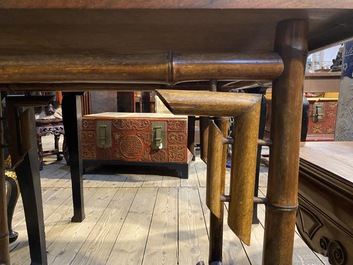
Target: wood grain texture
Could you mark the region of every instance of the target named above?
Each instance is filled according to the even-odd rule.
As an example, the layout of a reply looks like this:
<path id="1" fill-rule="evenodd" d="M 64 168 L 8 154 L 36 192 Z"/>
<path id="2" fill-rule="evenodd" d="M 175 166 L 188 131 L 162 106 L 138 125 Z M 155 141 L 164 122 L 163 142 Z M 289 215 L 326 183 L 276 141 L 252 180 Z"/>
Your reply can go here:
<path id="1" fill-rule="evenodd" d="M 78 241 L 81 247 L 72 261 L 71 265 L 84 264 L 93 264 L 101 265 L 105 264 L 114 243 L 120 237 L 128 238 L 131 233 L 129 229 L 123 229 L 130 208 L 139 189 L 146 191 L 151 188 L 141 188 L 144 182 L 150 182 L 144 175 L 141 180 L 137 176 L 133 178 L 122 169 L 107 167 L 90 173 L 87 180 L 84 180 L 85 204 L 88 208 L 96 204 L 96 200 L 92 199 L 97 190 L 116 191 L 115 196 L 101 197 L 105 200 L 110 197 L 111 201 L 106 203 L 107 207 L 100 210 L 101 214 L 99 219 L 93 218 L 88 224 L 93 227 L 91 233 L 83 240 Z M 71 187 L 62 182 L 63 187 L 59 187 L 59 178 L 65 179 L 64 171 L 69 172 L 67 167 L 63 161 L 58 162 L 48 156 L 45 160 L 46 164 L 41 172 L 41 180 L 47 184 L 43 189 L 43 201 L 47 240 L 47 245 L 62 246 L 63 242 L 69 240 L 63 231 L 76 224 L 69 223 L 72 209 L 71 198 Z M 179 241 L 173 242 L 174 233 L 166 231 L 174 231 L 175 224 L 173 219 L 168 217 L 179 215 L 179 208 L 171 206 L 178 202 L 172 200 L 182 187 L 176 186 L 174 180 L 160 174 L 163 187 L 157 187 L 158 191 L 153 212 L 156 217 L 152 216 L 150 229 L 148 237 L 152 236 L 151 240 L 147 239 L 144 258 L 145 264 L 155 264 L 154 260 L 160 260 L 159 264 L 163 264 L 163 260 L 158 257 L 170 257 L 175 255 L 175 250 L 172 246 L 169 253 L 168 243 L 177 245 Z M 191 194 L 193 199 L 187 199 L 190 204 L 197 204 L 188 206 L 204 216 L 203 221 L 195 220 L 195 228 L 200 230 L 189 234 L 199 234 L 206 238 L 205 246 L 201 248 L 203 257 L 208 257 L 207 236 L 210 216 L 206 203 L 206 191 L 205 187 L 206 179 L 206 167 L 197 153 L 196 160 L 191 163 L 189 179 L 177 179 L 181 185 L 196 191 Z M 225 222 L 223 229 L 224 233 L 223 252 L 223 264 L 260 264 L 255 262 L 262 253 L 261 247 L 257 248 L 254 238 L 252 252 L 240 242 Z M 16 208 L 14 222 L 16 231 L 20 232 L 19 245 L 11 245 L 11 264 L 22 265 L 30 264 L 22 204 L 20 200 Z M 298 265 L 316 265 L 329 264 L 326 257 L 319 258 L 308 249 L 303 241 L 295 234 L 293 264 Z M 262 173 L 260 177 L 260 187 L 264 193 L 267 181 L 267 168 L 261 167 Z M 138 187 L 124 188 L 123 185 L 129 176 L 133 180 L 138 180 L 143 183 Z M 260 238 L 263 234 L 263 229 L 252 229 L 258 233 L 253 237 Z M 261 206 L 260 220 L 263 224 L 265 207 Z M 165 242 L 165 254 L 161 253 L 160 242 Z M 189 231 L 187 227 L 177 226 L 180 231 Z M 177 201 L 182 201 L 186 197 L 178 195 Z M 51 180 L 58 187 L 50 187 Z M 193 210 L 188 218 L 195 218 Z M 61 259 L 59 250 L 56 259 Z M 188 221 L 179 223 L 189 225 Z M 55 175 L 56 170 L 62 173 Z M 146 256 L 147 252 L 152 261 Z M 229 183 L 229 169 L 227 177 Z M 71 237 L 78 237 L 72 233 Z M 224 214 L 228 214 L 226 208 Z M 154 180 L 158 180 L 155 175 Z M 128 235 L 123 235 L 125 231 Z M 161 237 L 161 241 L 156 239 Z"/>
<path id="2" fill-rule="evenodd" d="M 257 94 L 234 93 L 205 91 L 189 91 L 167 90 L 157 90 L 156 93 L 173 114 L 182 115 L 192 115 L 199 116 L 197 115 L 209 116 L 232 117 L 240 115 L 244 112 L 249 111 L 257 102 L 261 101 L 261 95 Z"/>
<path id="3" fill-rule="evenodd" d="M 272 80 L 278 77 L 283 71 L 282 59 L 275 53 L 261 54 L 221 53 L 205 54 L 191 54 L 175 53 L 166 51 L 165 53 L 151 54 L 102 54 L 86 54 L 24 55 L 0 56 L 1 77 L 0 81 L 5 83 L 28 82 L 34 83 L 43 82 L 74 82 L 79 80 L 86 82 L 144 83 L 167 84 L 189 81 L 206 81 L 211 79 L 226 80 L 240 79 L 261 80 Z"/>
<path id="4" fill-rule="evenodd" d="M 223 134 L 213 121 L 211 121 L 209 131 L 209 140 L 207 170 L 206 199 L 206 203 L 213 215 L 219 218 L 223 218 L 223 204 L 220 200 L 220 196 L 224 193 L 224 183 L 222 183 L 224 180 L 223 173 L 226 172 L 220 169 L 225 167 L 225 162 L 223 159 L 223 146 L 222 142 L 223 138 Z"/>
<path id="5" fill-rule="evenodd" d="M 80 241 L 85 241 L 88 236 L 92 233 L 94 227 L 90 223 L 95 219 L 100 219 L 103 212 L 102 209 L 105 209 L 117 190 L 113 189 L 109 190 L 105 189 L 98 189 L 95 193 L 91 198 L 95 203 L 91 207 L 87 207 L 86 211 L 90 213 L 87 217 L 86 222 L 76 223 L 71 223 L 63 230 L 61 232 L 63 238 L 68 238 L 65 241 L 60 243 L 58 242 L 49 246 L 46 250 L 50 253 L 48 257 L 48 264 L 69 264 L 74 259 L 81 247 Z"/>
<path id="6" fill-rule="evenodd" d="M 207 251 L 208 253 L 208 243 L 207 232 L 205 228 L 205 221 L 204 217 L 202 213 L 202 209 L 197 189 L 193 188 L 181 188 L 179 192 L 179 227 L 183 227 L 179 231 L 179 264 L 195 264 L 200 261 L 204 261 L 207 262 L 208 258 Z"/>
<path id="7" fill-rule="evenodd" d="M 307 55 L 307 45 L 308 23 L 304 20 L 291 20 L 285 21 L 277 26 L 277 33 L 275 41 L 275 49 L 281 56 L 284 62 L 285 70 L 281 77 L 273 82 L 273 92 L 272 109 L 276 109 L 271 118 L 271 133 L 270 137 L 272 142 L 270 153 L 269 176 L 266 210 L 266 225 L 264 241 L 264 247 L 263 264 L 292 264 L 294 229 L 295 225 L 296 213 L 298 205 L 298 177 L 300 136 L 302 105 L 304 74 Z"/>
<path id="8" fill-rule="evenodd" d="M 340 177 L 345 184 L 350 186 L 353 181 L 353 174 L 352 176 L 353 168 L 353 162 L 352 142 L 338 141 L 333 142 L 323 142 L 325 143 L 312 142 L 302 143 L 300 150 L 300 157 L 304 160 L 308 161 L 313 164 Z"/>
<path id="9" fill-rule="evenodd" d="M 86 265 L 90 264 L 94 265 L 99 264 L 105 264 L 113 247 L 116 238 L 119 234 L 125 220 L 125 219 L 120 216 L 126 216 L 136 195 L 137 189 L 129 188 L 123 188 L 114 190 L 112 194 L 114 195 L 99 219 L 99 221 L 95 226 L 80 249 L 80 254 L 76 255 L 72 262 L 78 264 Z M 111 190 L 104 189 L 110 192 Z"/>
<path id="10" fill-rule="evenodd" d="M 178 255 L 179 253 L 177 240 L 178 236 L 178 220 L 177 211 L 179 203 L 178 200 L 178 188 L 159 188 L 150 229 L 146 246 L 146 250 L 144 254 L 143 264 L 149 265 L 150 264 L 164 264 L 166 265 L 178 263 Z"/>
<path id="11" fill-rule="evenodd" d="M 258 101 L 250 110 L 234 118 L 233 133 L 234 144 L 232 146 L 232 162 L 230 188 L 230 197 L 229 208 L 228 225 L 245 244 L 250 245 L 251 228 L 253 211 L 254 193 L 257 157 L 258 141 L 258 132 L 260 116 L 261 101 Z"/>
<path id="12" fill-rule="evenodd" d="M 120 8 L 124 9 L 135 8 L 141 8 L 145 9 L 154 8 L 227 8 L 265 8 L 263 9 L 270 8 L 278 9 L 285 8 L 289 9 L 304 8 L 310 8 L 314 9 L 319 8 L 314 2 L 299 0 L 293 0 L 284 2 L 280 0 L 274 0 L 256 3 L 252 2 L 238 0 L 228 1 L 230 0 L 224 1 L 219 0 L 213 1 L 200 0 L 192 1 L 185 0 L 179 1 L 168 0 L 166 1 L 155 1 L 151 0 L 145 1 L 140 1 L 136 0 L 132 1 L 125 0 L 121 1 L 106 0 L 100 1 L 93 0 L 87 1 L 81 1 L 77 0 L 68 2 L 60 0 L 56 0 L 48 2 L 44 0 L 36 1 L 32 1 L 28 0 L 24 1 L 16 1 L 4 0 L 0 6 L 2 8 L 78 8 L 103 8 L 107 9 L 112 8 Z M 334 2 L 327 0 L 320 2 L 320 8 L 341 8 L 345 6 L 348 8 L 353 6 L 351 1 L 347 0 L 343 0 L 339 2 Z"/>
<path id="13" fill-rule="evenodd" d="M 127 215 L 123 226 L 121 230 L 121 235 L 116 241 L 108 259 L 106 264 L 115 264 L 119 263 L 128 265 L 141 264 L 143 260 L 143 255 L 149 232 L 158 189 L 156 188 L 139 188 L 139 189 Z"/>
<path id="14" fill-rule="evenodd" d="M 28 57 L 28 55 L 50 55 L 59 57 L 63 55 L 87 55 L 142 54 L 165 53 L 171 50 L 181 52 L 207 53 L 242 52 L 248 53 L 261 52 L 273 52 L 273 42 L 276 23 L 288 19 L 308 19 L 310 23 L 309 50 L 313 50 L 351 37 L 352 19 L 352 4 L 349 0 L 320 2 L 320 6 L 310 1 L 292 1 L 288 2 L 274 1 L 253 3 L 248 1 L 239 5 L 240 1 L 217 1 L 207 2 L 207 8 L 200 8 L 207 1 L 184 1 L 184 3 L 169 3 L 169 9 L 162 8 L 168 6 L 168 2 L 157 1 L 153 2 L 135 1 L 131 4 L 142 9 L 123 9 L 128 1 L 105 1 L 101 4 L 97 1 L 85 1 L 63 2 L 58 0 L 48 3 L 33 1 L 8 1 L 0 3 L 0 37 L 2 41 L 0 45 L 1 54 Z"/>

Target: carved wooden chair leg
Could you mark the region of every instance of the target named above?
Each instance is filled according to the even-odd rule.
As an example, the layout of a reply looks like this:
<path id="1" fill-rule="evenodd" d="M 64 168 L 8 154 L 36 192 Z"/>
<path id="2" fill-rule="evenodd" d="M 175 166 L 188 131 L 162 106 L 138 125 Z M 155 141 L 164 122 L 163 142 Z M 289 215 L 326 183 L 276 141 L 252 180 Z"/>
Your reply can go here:
<path id="1" fill-rule="evenodd" d="M 42 144 L 41 135 L 38 135 L 37 133 L 37 147 L 38 151 L 39 163 L 39 170 L 43 170 L 44 163 L 43 160 L 43 148 Z"/>
<path id="2" fill-rule="evenodd" d="M 12 221 L 15 208 L 15 207 L 17 203 L 20 192 L 19 186 L 16 173 L 12 170 L 10 170 L 11 168 L 11 156 L 6 153 L 6 158 L 4 161 L 5 176 L 5 180 L 7 211 L 7 219 L 9 238 L 9 243 L 12 243 L 16 241 L 18 237 L 18 233 L 12 230 Z M 8 145 L 6 149 L 7 151 L 8 149 Z M 7 143 L 6 139 L 5 142 Z"/>
<path id="3" fill-rule="evenodd" d="M 57 161 L 61 161 L 63 158 L 64 157 L 60 154 L 59 149 L 60 151 L 59 146 L 60 134 L 54 134 L 54 149 L 57 153 L 56 152 L 57 160 Z"/>
<path id="4" fill-rule="evenodd" d="M 9 242 L 12 243 L 16 241 L 18 237 L 18 233 L 12 230 L 12 220 L 16 204 L 18 199 L 19 193 L 19 189 L 18 185 L 17 180 L 13 177 L 8 176 L 6 172 L 6 189 L 7 195 L 6 193 L 7 201 L 7 212 L 8 224 L 9 238 Z"/>

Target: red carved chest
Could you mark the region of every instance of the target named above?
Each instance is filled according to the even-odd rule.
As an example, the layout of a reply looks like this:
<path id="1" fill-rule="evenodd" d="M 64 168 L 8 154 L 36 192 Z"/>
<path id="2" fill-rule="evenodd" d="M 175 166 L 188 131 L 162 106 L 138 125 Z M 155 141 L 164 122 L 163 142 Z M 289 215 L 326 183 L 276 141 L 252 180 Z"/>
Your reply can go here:
<path id="1" fill-rule="evenodd" d="M 188 163 L 190 156 L 187 147 L 187 116 L 180 116 L 169 114 L 145 113 L 121 113 L 108 112 L 96 114 L 85 115 L 82 120 L 82 160 L 116 161 L 139 162 L 168 163 Z"/>

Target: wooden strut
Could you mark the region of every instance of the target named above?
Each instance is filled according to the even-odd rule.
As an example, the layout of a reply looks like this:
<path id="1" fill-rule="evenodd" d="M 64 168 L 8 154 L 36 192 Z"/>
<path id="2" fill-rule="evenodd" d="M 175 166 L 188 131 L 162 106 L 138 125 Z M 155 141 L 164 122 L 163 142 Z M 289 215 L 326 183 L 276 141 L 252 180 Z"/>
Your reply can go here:
<path id="1" fill-rule="evenodd" d="M 271 146 L 272 144 L 271 140 L 265 139 L 267 140 L 259 139 L 258 140 L 258 145 L 263 146 Z M 223 144 L 234 144 L 234 139 L 230 137 L 226 137 L 228 138 L 223 138 L 222 141 Z"/>
<path id="2" fill-rule="evenodd" d="M 260 120 L 261 94 L 260 99 L 254 106 L 242 115 L 236 116 L 234 118 L 233 133 L 235 144 L 232 145 L 232 158 L 230 190 L 231 198 L 229 205 L 228 225 L 232 230 L 245 244 L 250 245 L 251 227 L 252 223 L 255 182 L 257 157 L 259 122 Z"/>
<path id="3" fill-rule="evenodd" d="M 156 90 L 156 93 L 169 110 L 173 113 L 179 115 L 188 115 L 186 114 L 197 116 L 208 116 L 231 117 L 238 116 L 248 111 L 257 103 L 261 100 L 261 95 L 257 94 L 239 93 L 217 92 L 217 93 L 209 91 L 189 91 L 167 90 Z"/>
<path id="4" fill-rule="evenodd" d="M 206 198 L 206 203 L 210 210 L 210 228 L 209 259 L 209 263 L 216 261 L 222 261 L 223 225 L 224 202 L 220 200 L 219 195 L 225 192 L 226 165 L 227 153 L 227 145 L 220 144 L 223 137 L 228 135 L 229 122 L 229 118 L 225 117 L 220 117 L 215 120 L 210 122 L 209 131 L 209 139 L 207 173 Z"/>
<path id="5" fill-rule="evenodd" d="M 165 54 L 137 55 L 44 55 L 12 56 L 0 55 L 0 66 L 1 70 L 0 83 L 51 83 L 62 82 L 66 83 L 79 81 L 83 83 L 101 82 L 107 83 L 160 84 L 175 84 L 186 81 L 231 80 L 272 80 L 280 76 L 283 71 L 283 64 L 281 59 L 276 53 L 260 54 L 223 53 L 205 54 L 179 54 L 171 52 Z M 60 90 L 72 91 L 72 87 L 63 85 Z M 83 86 L 76 87 L 76 91 L 88 89 Z"/>
<path id="6" fill-rule="evenodd" d="M 207 164 L 208 158 L 209 135 L 210 118 L 212 118 L 209 116 L 203 116 L 199 118 L 200 136 L 200 156 L 201 160 Z M 209 83 L 209 91 L 217 92 L 217 81 L 212 79 Z"/>
<path id="7" fill-rule="evenodd" d="M 203 116 L 234 117 L 235 121 L 234 126 L 234 139 L 237 140 L 237 145 L 233 145 L 233 150 L 231 180 L 231 192 L 229 210 L 228 225 L 242 241 L 249 245 L 250 239 L 254 194 L 256 163 L 256 159 L 258 143 L 258 133 L 261 99 L 261 95 L 257 94 L 227 93 L 221 92 L 197 91 L 156 90 L 157 94 L 172 113 L 177 114 Z M 210 136 L 207 169 L 207 204 L 215 218 L 219 218 L 222 216 L 220 195 L 223 194 L 222 186 L 226 160 L 224 155 L 223 132 L 211 121 L 210 132 Z"/>
<path id="8" fill-rule="evenodd" d="M 261 197 L 254 197 L 254 203 L 261 204 L 267 204 L 268 202 L 267 198 Z M 231 198 L 230 199 L 230 195 L 221 194 L 220 197 L 220 201 L 223 202 L 230 202 Z"/>

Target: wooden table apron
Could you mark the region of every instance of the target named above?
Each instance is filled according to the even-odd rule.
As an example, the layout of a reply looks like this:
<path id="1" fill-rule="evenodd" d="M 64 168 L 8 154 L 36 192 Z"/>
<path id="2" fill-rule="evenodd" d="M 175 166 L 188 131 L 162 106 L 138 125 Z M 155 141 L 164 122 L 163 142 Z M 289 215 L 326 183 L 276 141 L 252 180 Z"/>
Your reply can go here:
<path id="1" fill-rule="evenodd" d="M 270 161 L 263 264 L 291 264 L 297 198 L 300 130 L 302 103 L 302 89 L 307 52 L 351 37 L 353 25 L 353 2 L 349 0 L 333 1 L 321 1 L 319 10 L 311 1 L 281 1 L 277 0 L 256 2 L 232 1 L 179 1 L 177 5 L 172 1 L 104 1 L 92 3 L 85 1 L 20 1 L 3 0 L 0 4 L 0 60 L 0 90 L 26 91 L 39 90 L 68 91 L 63 100 L 64 124 L 69 147 L 74 207 L 73 221 L 82 221 L 84 217 L 82 175 L 82 160 L 80 156 L 80 134 L 81 108 L 78 91 L 93 90 L 143 89 L 155 86 L 162 88 L 188 81 L 231 80 L 273 80 L 273 106 Z M 8 247 L 3 239 L 0 243 L 0 263 L 9 264 Z M 0 223 L 6 224 L 5 218 Z"/>

